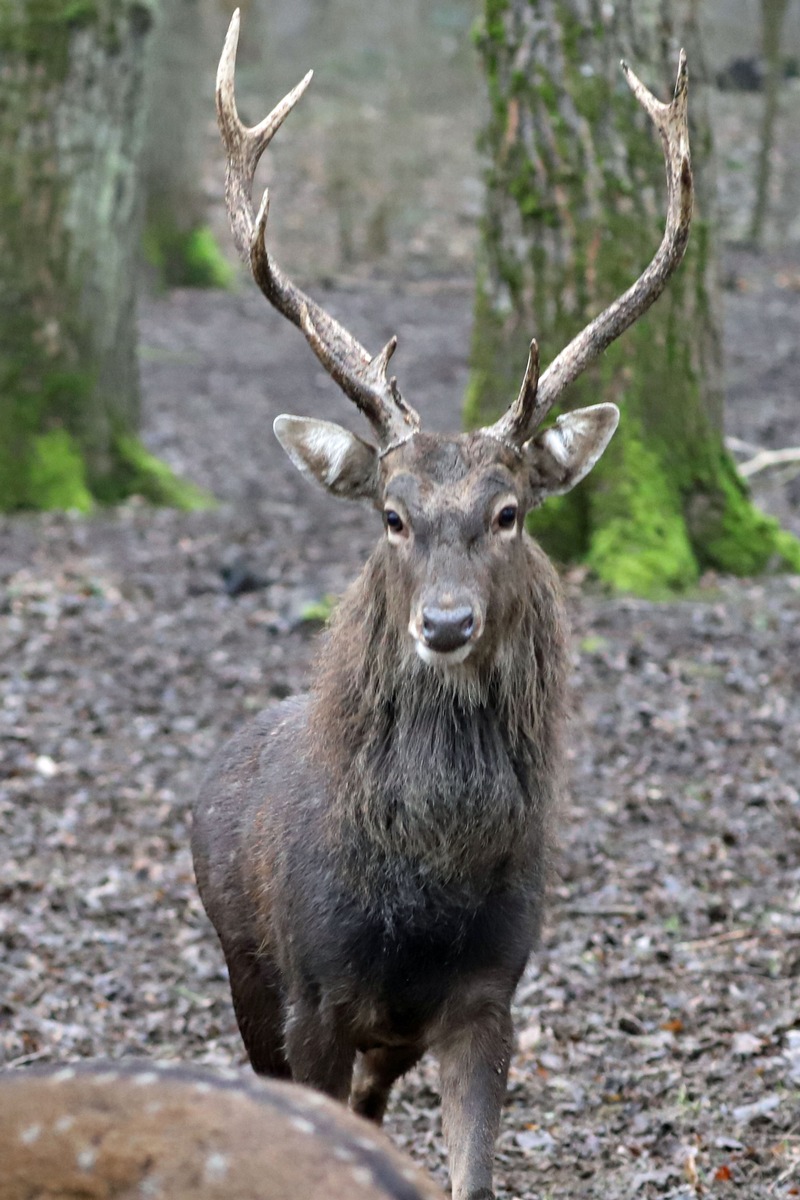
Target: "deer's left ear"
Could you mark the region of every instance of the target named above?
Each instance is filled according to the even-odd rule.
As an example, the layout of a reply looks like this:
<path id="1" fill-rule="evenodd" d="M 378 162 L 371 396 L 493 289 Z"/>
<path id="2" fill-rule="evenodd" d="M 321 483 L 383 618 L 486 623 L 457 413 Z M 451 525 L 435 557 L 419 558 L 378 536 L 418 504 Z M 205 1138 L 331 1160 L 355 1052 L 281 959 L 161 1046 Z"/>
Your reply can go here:
<path id="1" fill-rule="evenodd" d="M 570 412 L 559 417 L 554 425 L 537 434 L 523 445 L 522 452 L 529 469 L 529 477 L 533 508 L 549 497 L 566 493 L 584 478 L 600 458 L 614 433 L 619 420 L 619 410 L 614 404 L 606 403 Z"/>

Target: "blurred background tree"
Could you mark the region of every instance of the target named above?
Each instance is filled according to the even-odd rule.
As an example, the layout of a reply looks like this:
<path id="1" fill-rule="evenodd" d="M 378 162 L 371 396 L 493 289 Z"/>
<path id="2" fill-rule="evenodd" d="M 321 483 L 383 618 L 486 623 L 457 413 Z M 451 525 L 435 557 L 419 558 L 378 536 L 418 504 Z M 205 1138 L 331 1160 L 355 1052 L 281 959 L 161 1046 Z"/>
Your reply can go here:
<path id="1" fill-rule="evenodd" d="M 493 420 L 518 389 L 531 334 L 538 336 L 545 365 L 588 321 L 630 285 L 651 258 L 662 236 L 666 201 L 663 162 L 658 140 L 627 89 L 618 66 L 622 54 L 654 92 L 667 99 L 682 43 L 688 51 L 696 204 L 687 258 L 660 301 L 569 390 L 569 406 L 613 399 L 624 412 L 619 431 L 600 465 L 581 488 L 532 517 L 532 529 L 557 559 L 584 561 L 611 586 L 646 593 L 686 587 L 708 566 L 736 574 L 755 574 L 773 561 L 800 570 L 800 543 L 754 507 L 723 442 L 721 335 L 712 142 L 704 93 L 707 80 L 693 0 L 648 0 L 610 5 L 596 0 L 486 0 L 484 24 L 477 40 L 489 84 L 491 115 L 483 140 L 490 159 L 476 303 L 471 378 L 464 412 L 470 426 Z"/>
<path id="2" fill-rule="evenodd" d="M 789 5 L 789 0 L 761 0 L 764 103 L 761 125 L 757 175 L 756 197 L 754 202 L 750 233 L 753 242 L 758 244 L 762 241 L 767 213 L 774 143 L 775 123 L 778 110 L 780 85 L 783 68 L 781 48 L 781 37 Z"/>
<path id="3" fill-rule="evenodd" d="M 154 0 L 0 0 L 0 277 L 0 510 L 27 508 L 90 508 L 94 501 L 113 502 L 135 492 L 158 502 L 195 505 L 201 494 L 177 479 L 139 443 L 140 402 L 136 348 L 136 282 L 141 189 L 139 160 L 142 138 L 147 59 L 153 31 Z"/>
<path id="4" fill-rule="evenodd" d="M 144 241 L 145 257 L 162 286 L 230 287 L 235 272 L 221 251 L 208 224 L 205 167 L 206 132 L 213 119 L 214 56 L 212 47 L 221 43 L 225 27 L 213 0 L 162 0 L 156 24 L 148 100 L 147 130 L 143 166 L 146 201 Z"/>

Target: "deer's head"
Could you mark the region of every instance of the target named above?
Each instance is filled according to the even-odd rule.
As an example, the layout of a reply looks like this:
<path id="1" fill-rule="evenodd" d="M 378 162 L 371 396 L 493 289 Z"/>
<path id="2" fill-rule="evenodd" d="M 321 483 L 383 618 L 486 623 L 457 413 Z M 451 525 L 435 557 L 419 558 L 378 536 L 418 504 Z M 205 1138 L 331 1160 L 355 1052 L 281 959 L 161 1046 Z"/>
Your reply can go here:
<path id="1" fill-rule="evenodd" d="M 256 128 L 246 128 L 238 118 L 234 96 L 234 72 L 239 26 L 238 9 L 229 29 L 217 76 L 217 112 L 228 157 L 226 196 L 235 241 L 264 294 L 278 310 L 300 328 L 323 365 L 371 424 L 375 442 L 367 441 L 336 424 L 313 418 L 279 416 L 274 423 L 275 433 L 296 467 L 337 497 L 371 503 L 383 516 L 385 569 L 396 599 L 401 598 L 414 648 L 424 661 L 442 666 L 455 665 L 490 648 L 513 615 L 515 590 L 502 585 L 517 570 L 526 570 L 524 520 L 527 511 L 575 487 L 599 459 L 615 430 L 620 415 L 614 404 L 601 404 L 567 413 L 546 429 L 542 423 L 566 387 L 656 300 L 684 255 L 691 217 L 692 191 L 687 119 L 687 70 L 683 51 L 672 103 L 660 104 L 623 63 L 632 90 L 659 130 L 666 157 L 668 192 L 667 227 L 658 253 L 636 282 L 571 341 L 539 378 L 538 348 L 534 340 L 519 397 L 495 424 L 472 433 L 447 436 L 422 432 L 418 413 L 405 401 L 387 367 L 397 345 L 394 337 L 375 357 L 279 270 L 264 245 L 269 204 L 266 191 L 257 214 L 251 202 L 252 181 L 260 156 L 311 80 L 310 72 Z"/>
<path id="2" fill-rule="evenodd" d="M 530 509 L 574 486 L 600 457 L 618 422 L 618 409 L 606 403 L 567 414 L 550 427 L 517 443 L 500 426 L 450 437 L 411 429 L 381 448 L 337 425 L 315 419 L 281 416 L 275 420 L 275 432 L 294 464 L 337 497 L 366 500 L 383 515 L 385 572 L 393 602 L 392 609 L 407 626 L 415 650 L 425 662 L 443 666 L 460 663 L 477 651 L 490 651 L 515 621 L 514 603 L 519 589 L 508 585 L 530 569 L 524 542 L 524 517 Z"/>

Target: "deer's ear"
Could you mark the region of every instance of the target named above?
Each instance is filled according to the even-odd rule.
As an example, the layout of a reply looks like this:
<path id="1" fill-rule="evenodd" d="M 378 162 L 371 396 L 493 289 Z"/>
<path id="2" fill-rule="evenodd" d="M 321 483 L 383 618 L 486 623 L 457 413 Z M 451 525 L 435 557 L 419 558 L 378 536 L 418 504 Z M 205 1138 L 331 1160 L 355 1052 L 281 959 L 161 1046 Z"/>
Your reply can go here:
<path id="1" fill-rule="evenodd" d="M 533 506 L 540 504 L 549 497 L 566 493 L 582 480 L 594 466 L 606 448 L 618 424 L 620 412 L 614 404 L 606 403 L 570 412 L 559 417 L 554 425 L 537 434 L 524 445 L 523 452 L 528 467 Z"/>
<path id="2" fill-rule="evenodd" d="M 337 497 L 356 500 L 363 499 L 374 500 L 378 490 L 378 453 L 375 447 L 337 424 L 315 419 L 281 415 L 274 420 L 273 428 L 276 436 L 293 463 L 304 475 L 316 481 Z"/>

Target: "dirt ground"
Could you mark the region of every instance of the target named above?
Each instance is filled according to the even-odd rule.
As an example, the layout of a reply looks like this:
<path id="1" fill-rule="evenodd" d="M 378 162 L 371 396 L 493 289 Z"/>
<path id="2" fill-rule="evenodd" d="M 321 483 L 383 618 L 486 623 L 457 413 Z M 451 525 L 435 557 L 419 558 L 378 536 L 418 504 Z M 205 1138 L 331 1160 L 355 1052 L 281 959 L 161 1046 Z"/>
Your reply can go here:
<path id="1" fill-rule="evenodd" d="M 294 472 L 272 436 L 272 418 L 285 410 L 357 421 L 297 334 L 248 289 L 237 295 L 174 294 L 145 304 L 142 317 L 147 444 L 223 501 L 219 510 L 196 515 L 151 511 L 136 503 L 91 520 L 58 515 L 0 520 L 0 941 L 0 1052 L 7 1063 L 132 1055 L 221 1064 L 243 1062 L 220 951 L 196 896 L 188 847 L 188 806 L 209 755 L 250 712 L 305 686 L 319 626 L 313 608 L 352 578 L 378 533 L 374 513 L 330 501 Z M 544 941 L 520 988 L 515 1013 L 519 1039 L 497 1153 L 498 1196 L 505 1200 L 735 1197 L 752 1200 L 800 1195 L 800 579 L 706 580 L 696 597 L 667 605 L 593 595 L 576 574 L 565 578 L 573 632 L 572 796 L 561 823 L 561 856 Z M 760 260 L 740 251 L 726 260 L 730 433 L 762 447 L 800 443 L 797 398 L 800 259 Z M 395 286 L 373 282 L 322 296 L 369 347 L 400 334 L 397 368 L 405 391 L 433 428 L 457 425 L 472 301 L 469 280 L 457 278 Z M 393 1137 L 442 1181 L 446 1180 L 435 1067 L 426 1061 L 397 1091 L 388 1123 Z M 797 478 L 766 486 L 762 499 L 800 534 Z M 255 589 L 232 597 L 230 591 L 246 577 Z"/>

